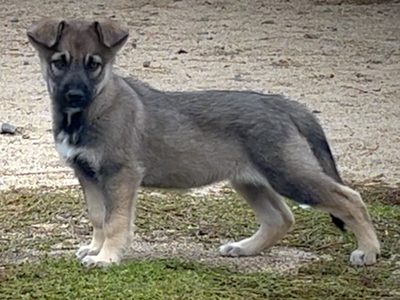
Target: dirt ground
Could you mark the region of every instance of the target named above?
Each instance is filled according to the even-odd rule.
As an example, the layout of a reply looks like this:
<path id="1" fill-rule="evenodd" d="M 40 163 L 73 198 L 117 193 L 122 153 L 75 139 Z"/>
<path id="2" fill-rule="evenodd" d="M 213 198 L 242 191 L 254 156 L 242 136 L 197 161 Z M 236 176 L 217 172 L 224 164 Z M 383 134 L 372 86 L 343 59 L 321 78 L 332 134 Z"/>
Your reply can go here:
<path id="1" fill-rule="evenodd" d="M 16 135 L 0 135 L 0 190 L 6 190 L 12 187 L 65 186 L 78 184 L 70 170 L 62 166 L 53 146 L 48 94 L 40 73 L 39 61 L 26 37 L 26 27 L 42 16 L 82 17 L 89 18 L 111 17 L 123 22 L 130 30 L 130 38 L 118 57 L 117 72 L 124 75 L 131 74 L 159 89 L 171 90 L 226 89 L 251 89 L 285 94 L 305 104 L 318 115 L 326 131 L 343 177 L 348 181 L 380 180 L 396 185 L 400 177 L 400 162 L 398 156 L 400 145 L 399 125 L 400 111 L 400 4 L 397 0 L 375 5 L 337 4 L 341 1 L 275 0 L 266 1 L 196 0 L 99 1 L 1 0 L 0 5 L 0 84 L 0 124 L 6 122 L 19 127 Z M 144 62 L 150 62 L 150 67 L 144 67 Z"/>

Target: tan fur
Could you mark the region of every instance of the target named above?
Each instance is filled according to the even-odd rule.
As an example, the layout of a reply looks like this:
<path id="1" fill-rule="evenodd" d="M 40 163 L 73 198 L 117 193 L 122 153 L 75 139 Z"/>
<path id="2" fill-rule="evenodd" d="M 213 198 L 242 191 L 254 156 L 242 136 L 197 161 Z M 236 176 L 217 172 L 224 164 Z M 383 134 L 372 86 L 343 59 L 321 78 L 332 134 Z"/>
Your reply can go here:
<path id="1" fill-rule="evenodd" d="M 330 200 L 327 205 L 318 207 L 320 210 L 329 212 L 338 217 L 346 223 L 354 233 L 358 242 L 358 250 L 354 251 L 351 256 L 351 260 L 353 264 L 358 265 L 363 264 L 362 261 L 367 265 L 373 265 L 376 261 L 376 253 L 380 254 L 380 246 L 367 209 L 359 193 L 348 187 L 340 185 L 332 182 L 329 187 L 330 195 Z"/>
<path id="2" fill-rule="evenodd" d="M 80 182 L 83 189 L 88 209 L 89 220 L 93 227 L 93 235 L 91 243 L 87 246 L 83 246 L 78 250 L 76 254 L 79 259 L 83 259 L 86 255 L 93 256 L 98 254 L 102 248 L 106 237 L 105 236 L 103 228 L 103 223 L 105 218 L 106 210 L 104 205 L 105 201 L 104 196 L 97 186 L 83 178 L 80 181 Z"/>
<path id="3" fill-rule="evenodd" d="M 230 243 L 220 247 L 220 251 L 222 255 L 235 256 L 246 256 L 259 254 L 262 250 L 267 249 L 272 246 L 286 235 L 287 231 L 293 226 L 295 222 L 294 217 L 286 203 L 284 198 L 275 192 L 271 186 L 267 183 L 255 186 L 251 184 L 235 181 L 231 183 L 233 188 L 245 199 L 253 210 L 257 213 L 260 224 L 259 230 L 251 237 L 236 243 Z"/>

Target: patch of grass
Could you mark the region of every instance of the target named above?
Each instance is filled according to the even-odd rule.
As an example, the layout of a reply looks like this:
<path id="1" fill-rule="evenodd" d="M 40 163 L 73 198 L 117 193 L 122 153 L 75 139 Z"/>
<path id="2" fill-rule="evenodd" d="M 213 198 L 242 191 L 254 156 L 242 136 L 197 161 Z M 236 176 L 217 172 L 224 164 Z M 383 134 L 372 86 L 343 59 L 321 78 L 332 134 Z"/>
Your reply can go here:
<path id="1" fill-rule="evenodd" d="M 341 262 L 332 262 L 313 264 L 303 268 L 297 276 L 276 276 L 269 274 L 242 274 L 230 271 L 224 268 L 216 268 L 205 266 L 195 262 L 191 262 L 174 259 L 151 261 L 146 260 L 136 261 L 106 269 L 84 269 L 79 263 L 74 260 L 63 258 L 59 259 L 49 258 L 39 262 L 17 266 L 8 267 L 4 275 L 0 277 L 0 293 L 3 299 L 184 299 L 321 299 L 399 299 L 398 282 L 390 281 L 390 272 L 381 273 L 375 270 L 361 268 L 357 269 L 347 266 Z"/>
<path id="2" fill-rule="evenodd" d="M 353 233 L 342 234 L 331 223 L 328 215 L 314 211 L 305 211 L 290 203 L 297 221 L 293 230 L 280 244 L 331 256 L 333 260 L 313 262 L 300 268 L 298 274 L 282 276 L 267 274 L 242 274 L 223 268 L 214 268 L 197 263 L 174 259 L 150 261 L 146 260 L 132 261 L 105 270 L 99 269 L 86 270 L 71 257 L 54 258 L 50 256 L 38 262 L 16 265 L 0 262 L 0 299 L 291 299 L 400 299 L 400 274 L 396 275 L 400 266 L 400 207 L 397 203 L 399 191 L 383 186 L 368 187 L 357 186 L 368 206 L 382 244 L 382 257 L 376 265 L 366 268 L 353 267 L 348 263 L 350 252 L 356 248 Z M 185 194 L 153 193 L 144 191 L 140 194 L 137 223 L 137 233 L 150 237 L 161 231 L 172 237 L 187 236 L 212 247 L 219 244 L 221 238 L 237 240 L 251 235 L 258 226 L 254 214 L 242 200 L 228 187 L 206 198 Z M 78 243 L 88 239 L 90 230 L 81 193 L 77 188 L 58 191 L 9 191 L 0 195 L 0 218 L 2 222 L 0 229 L 0 254 L 4 255 L 24 250 L 49 250 L 56 244 L 64 243 L 66 247 L 75 248 Z"/>
<path id="3" fill-rule="evenodd" d="M 84 212 L 83 199 L 78 189 L 64 189 L 56 192 L 53 190 L 37 190 L 33 191 L 25 190 L 14 190 L 3 192 L 0 196 L 0 218 L 1 222 L 0 235 L 0 253 L 3 252 L 27 249 L 34 250 L 49 250 L 52 245 L 63 242 L 76 236 L 75 227 L 75 223 L 81 218 Z M 82 232 L 82 226 L 86 225 L 84 229 L 89 230 L 87 222 L 76 229 L 77 231 Z"/>

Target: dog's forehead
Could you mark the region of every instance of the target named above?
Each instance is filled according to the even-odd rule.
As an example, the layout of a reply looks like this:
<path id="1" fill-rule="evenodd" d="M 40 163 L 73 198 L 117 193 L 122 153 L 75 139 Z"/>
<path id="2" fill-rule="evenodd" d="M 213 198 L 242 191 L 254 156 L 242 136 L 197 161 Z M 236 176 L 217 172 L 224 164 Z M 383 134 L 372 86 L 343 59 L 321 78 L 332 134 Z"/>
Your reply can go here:
<path id="1" fill-rule="evenodd" d="M 74 20 L 67 23 L 64 29 L 58 46 L 58 51 L 63 52 L 68 51 L 73 58 L 80 58 L 84 57 L 88 54 L 101 54 L 102 47 L 100 43 L 98 35 L 96 32 L 92 23 L 85 21 Z"/>

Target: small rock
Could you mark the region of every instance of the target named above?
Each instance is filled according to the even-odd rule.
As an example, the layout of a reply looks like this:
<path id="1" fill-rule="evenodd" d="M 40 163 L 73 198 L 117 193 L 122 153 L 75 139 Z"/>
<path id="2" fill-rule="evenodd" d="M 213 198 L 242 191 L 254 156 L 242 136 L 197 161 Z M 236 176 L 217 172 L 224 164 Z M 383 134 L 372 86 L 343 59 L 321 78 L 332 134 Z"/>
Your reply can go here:
<path id="1" fill-rule="evenodd" d="M 378 87 L 372 88 L 372 91 L 376 92 L 380 92 L 382 90 L 382 86 Z"/>
<path id="2" fill-rule="evenodd" d="M 143 67 L 147 68 L 150 67 L 151 62 L 150 61 L 146 61 L 144 62 L 143 63 Z"/>
<path id="3" fill-rule="evenodd" d="M 23 65 L 29 65 L 29 62 L 28 61 L 24 61 Z"/>
<path id="4" fill-rule="evenodd" d="M 133 48 L 133 49 L 137 49 L 137 44 L 138 40 L 137 39 L 133 39 L 131 43 L 131 44 Z"/>
<path id="5" fill-rule="evenodd" d="M 16 132 L 16 127 L 12 125 L 7 123 L 3 123 L 1 127 L 0 133 L 3 134 L 15 134 Z"/>
<path id="6" fill-rule="evenodd" d="M 248 81 L 244 78 L 239 74 L 238 74 L 234 76 L 233 80 L 242 82 L 243 81 Z"/>
<path id="7" fill-rule="evenodd" d="M 264 21 L 261 23 L 262 25 L 265 24 L 275 24 L 275 21 L 271 20 L 268 20 Z"/>
<path id="8" fill-rule="evenodd" d="M 176 53 L 179 54 L 186 54 L 189 52 L 185 51 L 187 50 L 181 49 Z"/>
<path id="9" fill-rule="evenodd" d="M 367 61 L 367 63 L 378 64 L 382 64 L 382 61 L 377 59 L 371 59 Z"/>
<path id="10" fill-rule="evenodd" d="M 310 34 L 306 33 L 308 34 L 304 34 L 304 38 L 311 39 L 318 39 L 322 36 L 320 35 L 314 34 Z"/>
<path id="11" fill-rule="evenodd" d="M 19 22 L 19 19 L 15 17 L 11 19 L 10 22 L 17 23 L 15 22 Z"/>
<path id="12" fill-rule="evenodd" d="M 323 113 L 321 111 L 317 110 L 313 110 L 312 113 L 316 114 Z"/>

